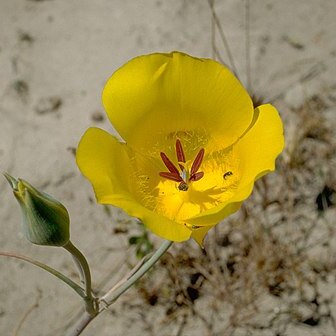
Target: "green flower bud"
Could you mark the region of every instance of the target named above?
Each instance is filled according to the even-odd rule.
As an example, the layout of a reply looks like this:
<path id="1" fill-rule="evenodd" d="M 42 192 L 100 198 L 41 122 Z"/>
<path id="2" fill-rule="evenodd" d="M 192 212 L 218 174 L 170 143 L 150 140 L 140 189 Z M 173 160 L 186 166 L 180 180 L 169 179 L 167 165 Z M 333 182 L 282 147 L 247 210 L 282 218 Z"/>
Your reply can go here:
<path id="1" fill-rule="evenodd" d="M 70 240 L 69 227 L 70 219 L 66 208 L 58 201 L 49 195 L 36 189 L 27 182 L 21 179 L 17 180 L 5 172 L 4 175 L 11 186 L 13 190 L 14 195 L 18 201 L 22 211 L 23 217 L 22 225 L 25 236 L 31 242 L 38 245 L 57 246 L 63 246 Z"/>

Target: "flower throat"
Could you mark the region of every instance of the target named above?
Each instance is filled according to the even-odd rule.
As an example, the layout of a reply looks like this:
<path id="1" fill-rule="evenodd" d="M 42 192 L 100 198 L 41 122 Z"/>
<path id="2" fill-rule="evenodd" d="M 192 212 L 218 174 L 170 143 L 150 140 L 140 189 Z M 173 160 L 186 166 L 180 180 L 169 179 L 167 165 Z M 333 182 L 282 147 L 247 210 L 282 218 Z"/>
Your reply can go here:
<path id="1" fill-rule="evenodd" d="M 204 148 L 200 149 L 193 162 L 190 169 L 188 167 L 182 145 L 178 138 L 176 141 L 176 153 L 178 164 L 178 169 L 174 164 L 167 156 L 165 153 L 161 152 L 160 155 L 163 162 L 169 171 L 170 172 L 160 172 L 159 175 L 165 178 L 179 183 L 178 188 L 181 191 L 187 191 L 191 182 L 194 182 L 199 180 L 204 176 L 204 172 L 200 172 L 198 171 L 200 167 L 203 160 L 204 154 Z"/>

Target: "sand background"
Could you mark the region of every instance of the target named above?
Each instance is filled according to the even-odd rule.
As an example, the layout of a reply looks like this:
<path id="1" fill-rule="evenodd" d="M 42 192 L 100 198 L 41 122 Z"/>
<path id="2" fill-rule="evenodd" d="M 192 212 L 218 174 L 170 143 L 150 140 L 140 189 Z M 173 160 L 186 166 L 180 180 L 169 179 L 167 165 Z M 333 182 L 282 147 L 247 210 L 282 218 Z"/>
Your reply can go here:
<path id="1" fill-rule="evenodd" d="M 97 126 L 113 133 L 112 127 L 106 119 L 101 104 L 101 92 L 106 79 L 119 67 L 132 57 L 157 51 L 180 50 L 199 57 L 212 57 L 211 15 L 207 1 L 112 0 L 0 0 L 0 170 L 26 179 L 36 186 L 53 195 L 65 204 L 71 216 L 71 239 L 83 250 L 92 268 L 94 285 L 98 286 L 115 267 L 122 275 L 126 270 L 123 264 L 132 252 L 128 248 L 127 237 L 113 235 L 113 223 L 129 219 L 115 208 L 110 215 L 100 206 L 95 204 L 91 187 L 79 172 L 72 152 L 84 131 L 90 126 Z M 254 92 L 270 100 L 277 99 L 287 106 L 297 107 L 314 94 L 328 92 L 336 98 L 336 2 L 332 0 L 280 1 L 255 0 L 250 3 L 251 16 L 250 47 L 252 88 Z M 80 307 L 80 302 L 73 292 L 47 274 L 22 262 L 0 258 L 0 335 L 13 335 L 20 320 L 38 299 L 38 307 L 32 311 L 17 335 L 62 335 L 60 329 L 68 317 Z M 29 255 L 73 276 L 72 259 L 61 249 L 34 246 L 25 240 L 20 230 L 20 215 L 18 207 L 5 180 L 0 178 L 0 249 Z M 216 12 L 225 30 L 242 81 L 246 84 L 245 7 L 243 0 L 218 1 L 216 3 Z M 127 331 L 128 335 L 147 335 L 146 329 L 140 331 L 129 323 L 137 318 L 131 311 L 122 314 L 118 313 L 121 308 L 117 303 L 114 314 L 102 314 L 82 335 L 119 335 Z M 202 331 L 195 329 L 182 335 L 203 335 Z M 316 335 L 304 327 L 299 335 Z M 173 335 L 174 324 L 171 330 L 157 335 Z M 331 122 L 335 122 L 335 110 L 329 115 Z M 218 44 L 223 58 L 227 60 L 224 49 Z M 289 144 L 293 134 L 287 131 Z M 109 283 L 119 279 L 112 276 Z M 286 111 L 280 111 L 287 118 Z"/>

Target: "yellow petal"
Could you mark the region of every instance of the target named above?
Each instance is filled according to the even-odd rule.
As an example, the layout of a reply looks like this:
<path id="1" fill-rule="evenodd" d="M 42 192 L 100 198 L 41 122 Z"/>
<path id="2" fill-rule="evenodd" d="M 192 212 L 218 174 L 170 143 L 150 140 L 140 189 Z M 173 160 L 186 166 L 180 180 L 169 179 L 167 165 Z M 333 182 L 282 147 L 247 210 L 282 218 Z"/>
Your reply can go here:
<path id="1" fill-rule="evenodd" d="M 267 173 L 275 169 L 275 162 L 276 158 L 283 149 L 284 145 L 283 126 L 277 110 L 271 104 L 266 104 L 255 109 L 255 119 L 254 123 L 251 127 L 244 135 L 234 146 L 235 155 L 239 160 L 239 166 L 240 182 L 232 198 L 221 204 L 209 210 L 207 210 L 193 217 L 185 220 L 188 224 L 204 226 L 213 225 L 217 223 L 240 208 L 241 202 L 247 198 L 251 194 L 255 180 Z"/>
<path id="2" fill-rule="evenodd" d="M 203 242 L 206 235 L 211 228 L 213 228 L 213 226 L 205 226 L 193 230 L 191 237 L 193 239 L 200 245 L 200 247 L 204 248 Z"/>
<path id="3" fill-rule="evenodd" d="M 130 173 L 130 166 L 125 163 L 128 161 L 127 149 L 126 145 L 118 142 L 118 140 L 108 133 L 98 128 L 89 128 L 82 137 L 77 150 L 76 156 L 77 164 L 84 176 L 88 178 L 93 185 L 98 202 L 103 198 L 110 195 L 123 194 L 127 192 L 126 187 L 128 183 L 127 179 Z"/>
<path id="4" fill-rule="evenodd" d="M 175 222 L 148 209 L 144 207 L 138 202 L 131 198 L 129 198 L 119 195 L 113 195 L 104 197 L 100 201 L 100 203 L 105 204 L 111 204 L 118 207 L 122 209 L 131 216 L 135 217 L 140 219 L 143 224 L 151 231 L 158 236 L 164 239 L 179 242 L 187 240 L 190 238 L 192 231 L 184 224 Z"/>
<path id="5" fill-rule="evenodd" d="M 103 104 L 113 125 L 124 139 L 133 146 L 147 148 L 155 143 L 158 138 L 176 134 L 189 134 L 205 130 L 205 136 L 212 139 L 221 146 L 228 146 L 237 140 L 249 126 L 253 117 L 253 109 L 251 99 L 240 83 L 226 67 L 212 60 L 195 58 L 178 52 L 167 54 L 153 54 L 138 57 L 130 61 L 114 73 L 107 83 L 103 92 Z"/>
<path id="6" fill-rule="evenodd" d="M 130 215 L 139 218 L 152 232 L 165 239 L 176 241 L 188 240 L 191 234 L 191 230 L 181 223 L 177 223 L 144 207 L 136 198 L 135 193 L 133 189 L 135 176 L 136 172 L 132 168 L 132 162 L 130 158 L 132 154 L 130 149 L 108 133 L 98 128 L 89 128 L 83 136 L 79 144 L 77 152 L 77 163 L 82 173 L 93 185 L 98 202 L 104 204 L 111 204 L 121 208 Z"/>
<path id="7" fill-rule="evenodd" d="M 267 173 L 275 170 L 275 159 L 280 154 L 284 147 L 283 125 L 278 112 L 271 104 L 264 104 L 255 109 L 255 112 L 257 116 L 255 124 L 251 128 L 238 142 L 235 147 L 236 154 L 240 159 L 240 165 L 241 177 L 240 186 L 243 187 L 249 184 Z"/>
<path id="8" fill-rule="evenodd" d="M 217 206 L 198 215 L 188 219 L 186 221 L 189 225 L 204 226 L 213 226 L 217 224 L 225 218 L 239 210 L 241 206 L 242 202 L 233 199 L 229 201 Z M 253 186 L 248 190 L 244 190 L 245 192 L 236 197 L 242 200 L 247 198 L 250 194 L 252 190 Z"/>

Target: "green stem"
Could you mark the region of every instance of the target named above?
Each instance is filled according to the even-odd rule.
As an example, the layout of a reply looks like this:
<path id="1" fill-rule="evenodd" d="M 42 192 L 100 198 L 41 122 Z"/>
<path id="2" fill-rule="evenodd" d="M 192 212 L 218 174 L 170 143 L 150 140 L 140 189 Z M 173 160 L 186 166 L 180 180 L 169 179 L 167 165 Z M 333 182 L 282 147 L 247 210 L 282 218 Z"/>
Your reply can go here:
<path id="1" fill-rule="evenodd" d="M 105 307 L 100 307 L 99 311 L 95 315 L 91 315 L 86 312 L 85 311 L 81 317 L 74 326 L 72 330 L 67 333 L 67 336 L 76 336 L 80 335 L 87 325 L 105 309 L 113 303 L 152 267 L 162 256 L 169 248 L 173 242 L 169 241 L 164 241 L 158 250 L 147 260 L 140 267 L 136 266 L 135 268 L 136 272 L 132 272 L 132 275 L 119 285 L 114 287 L 108 292 L 100 298 L 99 302 L 103 303 Z"/>
<path id="2" fill-rule="evenodd" d="M 103 296 L 101 297 L 100 302 L 102 302 L 107 306 L 111 305 L 115 301 L 129 288 L 147 272 L 161 257 L 169 248 L 173 242 L 171 241 L 165 241 L 160 247 L 141 267 L 131 276 L 122 283 L 116 288 L 113 288 Z"/>
<path id="3" fill-rule="evenodd" d="M 82 267 L 77 258 L 74 257 L 74 255 L 71 255 L 74 263 L 77 269 L 79 275 L 80 281 L 81 284 L 85 284 L 84 276 L 84 272 Z"/>
<path id="4" fill-rule="evenodd" d="M 76 323 L 72 328 L 66 335 L 67 336 L 77 336 L 81 334 L 82 332 L 86 327 L 97 315 L 91 315 L 87 312 L 85 311 L 78 321 L 76 321 Z"/>
<path id="5" fill-rule="evenodd" d="M 77 247 L 73 245 L 70 239 L 63 247 L 71 254 L 76 262 L 76 264 L 79 269 L 79 273 L 80 277 L 83 277 L 85 288 L 85 301 L 86 311 L 91 315 L 96 315 L 97 311 L 95 299 L 92 295 L 92 285 L 90 269 L 87 261 L 85 257 Z"/>
<path id="6" fill-rule="evenodd" d="M 23 255 L 15 254 L 17 253 L 7 252 L 0 252 L 0 256 L 4 256 L 11 257 L 25 261 L 38 267 L 46 271 L 55 276 L 71 287 L 78 294 L 83 298 L 85 299 L 86 296 L 84 290 L 78 285 L 70 279 L 58 271 L 38 261 Z"/>

